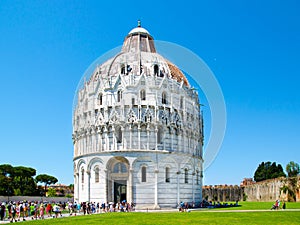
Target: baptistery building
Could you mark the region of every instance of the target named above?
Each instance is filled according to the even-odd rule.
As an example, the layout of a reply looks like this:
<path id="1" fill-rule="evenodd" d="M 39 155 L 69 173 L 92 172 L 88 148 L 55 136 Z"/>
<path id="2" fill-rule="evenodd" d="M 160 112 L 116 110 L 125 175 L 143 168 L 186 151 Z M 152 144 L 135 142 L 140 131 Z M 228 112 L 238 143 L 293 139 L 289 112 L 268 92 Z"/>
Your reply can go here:
<path id="1" fill-rule="evenodd" d="M 203 122 L 200 107 L 200 102 L 197 91 L 191 87 L 189 81 L 183 72 L 173 63 L 156 52 L 155 43 L 149 32 L 138 24 L 136 28 L 132 29 L 125 38 L 121 51 L 104 63 L 96 66 L 77 92 L 73 115 L 74 173 L 74 201 L 81 202 L 87 201 L 98 202 L 120 202 L 125 200 L 136 205 L 136 208 L 143 208 L 156 209 L 170 207 L 176 207 L 180 201 L 198 204 L 202 199 L 203 156 Z"/>

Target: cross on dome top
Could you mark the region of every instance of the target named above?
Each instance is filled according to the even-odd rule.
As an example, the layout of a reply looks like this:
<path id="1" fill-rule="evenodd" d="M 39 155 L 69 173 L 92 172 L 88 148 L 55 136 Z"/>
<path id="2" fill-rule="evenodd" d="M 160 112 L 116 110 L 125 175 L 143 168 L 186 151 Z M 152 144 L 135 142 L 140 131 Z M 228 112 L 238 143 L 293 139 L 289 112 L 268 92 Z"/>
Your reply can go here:
<path id="1" fill-rule="evenodd" d="M 144 33 L 150 35 L 150 34 L 146 29 L 141 27 L 141 22 L 142 21 L 138 20 L 138 24 L 137 27 L 132 29 L 128 34 L 129 35 L 136 33 Z"/>

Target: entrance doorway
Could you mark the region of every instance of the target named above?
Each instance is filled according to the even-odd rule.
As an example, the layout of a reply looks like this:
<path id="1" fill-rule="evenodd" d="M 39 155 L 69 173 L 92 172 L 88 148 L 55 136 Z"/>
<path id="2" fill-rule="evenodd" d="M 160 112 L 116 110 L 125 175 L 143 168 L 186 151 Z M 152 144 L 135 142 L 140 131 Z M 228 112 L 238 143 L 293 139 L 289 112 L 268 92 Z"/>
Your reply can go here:
<path id="1" fill-rule="evenodd" d="M 120 202 L 124 200 L 129 200 L 126 198 L 130 198 L 130 193 L 126 193 L 128 192 L 127 188 L 127 184 L 129 177 L 129 164 L 128 160 L 124 157 L 119 156 L 115 156 L 110 159 L 107 163 L 107 186 L 107 201 L 110 202 L 116 202 L 114 203 Z"/>
<path id="2" fill-rule="evenodd" d="M 127 190 L 126 192 L 127 188 L 127 181 L 125 180 L 115 180 L 114 183 L 114 201 L 115 203 L 120 202 L 124 201 L 122 200 L 127 200 L 127 195 L 126 197 Z"/>

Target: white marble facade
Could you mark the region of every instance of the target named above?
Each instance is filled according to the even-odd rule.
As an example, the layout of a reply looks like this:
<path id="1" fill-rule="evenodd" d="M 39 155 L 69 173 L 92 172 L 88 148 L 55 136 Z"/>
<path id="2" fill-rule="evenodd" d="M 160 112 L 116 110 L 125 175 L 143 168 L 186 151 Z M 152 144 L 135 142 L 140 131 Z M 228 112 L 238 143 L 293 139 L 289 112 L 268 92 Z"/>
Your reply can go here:
<path id="1" fill-rule="evenodd" d="M 77 92 L 77 100 L 73 116 L 74 170 L 75 201 L 116 202 L 124 200 L 135 203 L 137 208 L 157 208 L 176 207 L 180 201 L 199 203 L 202 199 L 203 156 L 203 123 L 198 95 L 196 91 L 191 88 L 188 81 L 182 72 L 173 64 L 156 52 L 152 36 L 143 28 L 139 26 L 131 31 L 126 37 L 121 52 L 106 62 L 96 67 L 90 77 Z"/>

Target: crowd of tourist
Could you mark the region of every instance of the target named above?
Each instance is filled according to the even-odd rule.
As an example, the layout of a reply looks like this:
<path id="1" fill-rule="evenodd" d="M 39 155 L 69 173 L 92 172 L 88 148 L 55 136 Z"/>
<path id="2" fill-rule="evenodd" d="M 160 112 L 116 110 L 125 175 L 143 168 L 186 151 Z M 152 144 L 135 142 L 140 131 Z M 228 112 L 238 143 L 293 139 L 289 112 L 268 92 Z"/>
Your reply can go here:
<path id="1" fill-rule="evenodd" d="M 112 212 L 129 212 L 134 210 L 134 204 L 127 203 L 124 199 L 124 201 L 117 203 L 109 202 L 105 203 L 87 202 L 83 202 L 79 203 L 75 202 L 60 202 L 56 203 L 38 202 L 37 201 L 33 202 L 26 201 L 12 202 L 13 201 L 0 203 L 0 218 L 2 222 L 6 218 L 11 222 L 24 221 L 28 219 L 35 220 L 39 219 L 43 219 L 46 217 L 51 217 L 56 218 L 62 216 L 62 212 L 69 213 L 70 216 L 80 214 L 86 215 L 87 214 L 101 213 Z"/>

